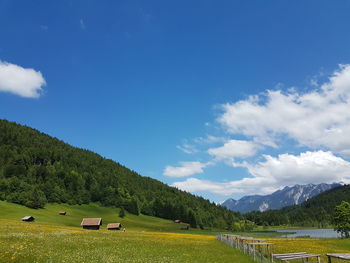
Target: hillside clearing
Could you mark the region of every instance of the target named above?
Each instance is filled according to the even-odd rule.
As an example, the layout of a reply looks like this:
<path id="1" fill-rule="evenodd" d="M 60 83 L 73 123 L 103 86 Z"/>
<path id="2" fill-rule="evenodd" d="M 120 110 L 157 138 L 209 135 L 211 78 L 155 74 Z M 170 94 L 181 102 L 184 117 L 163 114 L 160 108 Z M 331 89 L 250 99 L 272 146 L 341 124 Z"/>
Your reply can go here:
<path id="1" fill-rule="evenodd" d="M 180 226 L 185 225 L 186 224 L 174 224 L 171 220 L 167 220 L 155 217 L 141 215 L 137 216 L 128 213 L 123 219 L 119 217 L 119 208 L 103 207 L 96 205 L 98 204 L 80 205 L 56 204 L 47 204 L 44 209 L 31 209 L 24 206 L 6 202 L 4 201 L 0 201 L 0 221 L 9 220 L 15 222 L 19 222 L 22 217 L 30 215 L 35 217 L 35 222 L 32 224 L 49 224 L 61 226 L 66 226 L 79 227 L 83 217 L 101 217 L 103 221 L 102 228 L 105 228 L 108 223 L 112 223 L 119 222 L 128 229 L 148 231 L 171 231 L 169 232 L 180 231 Z M 59 211 L 66 211 L 67 215 L 63 216 L 58 214 Z M 1 225 L 5 225 L 3 221 Z"/>

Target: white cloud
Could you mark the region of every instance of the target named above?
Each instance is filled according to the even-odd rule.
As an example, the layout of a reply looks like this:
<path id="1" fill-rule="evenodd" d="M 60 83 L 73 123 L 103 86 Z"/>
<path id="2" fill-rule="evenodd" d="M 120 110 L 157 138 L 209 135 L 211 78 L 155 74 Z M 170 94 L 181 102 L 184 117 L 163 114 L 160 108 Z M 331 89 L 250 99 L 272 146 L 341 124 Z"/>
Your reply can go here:
<path id="1" fill-rule="evenodd" d="M 193 154 L 198 152 L 198 150 L 195 145 L 191 144 L 188 143 L 187 140 L 183 140 L 185 141 L 181 144 L 183 145 L 177 145 L 176 148 L 177 148 L 185 153 L 189 154 Z"/>
<path id="2" fill-rule="evenodd" d="M 299 155 L 281 154 L 276 158 L 269 155 L 265 155 L 265 162 L 260 162 L 254 165 L 244 164 L 244 165 L 248 170 L 250 174 L 257 178 L 265 178 L 269 180 L 271 185 L 279 186 L 280 185 L 293 185 L 297 183 L 301 184 L 314 183 L 329 183 L 333 182 L 346 181 L 350 179 L 350 163 L 340 157 L 335 156 L 332 152 L 318 151 L 312 152 L 308 151 Z"/>
<path id="3" fill-rule="evenodd" d="M 221 160 L 228 159 L 232 159 L 237 157 L 242 158 L 254 156 L 259 148 L 257 144 L 254 143 L 249 141 L 239 140 L 231 140 L 227 142 L 221 147 L 215 148 L 211 148 L 207 151 L 210 155 L 215 156 L 216 159 Z"/>
<path id="4" fill-rule="evenodd" d="M 288 185 L 315 183 L 350 182 L 350 162 L 343 158 L 350 157 L 350 65 L 341 65 L 322 85 L 321 81 L 324 77 L 311 80 L 311 88 L 307 92 L 299 93 L 296 88 L 285 89 L 281 84 L 274 90 L 269 90 L 262 94 L 253 95 L 244 100 L 222 105 L 222 112 L 217 119 L 226 133 L 225 137 L 199 137 L 193 140 L 196 145 L 210 147 L 206 152 L 215 159 L 210 164 L 214 164 L 218 161 L 224 161 L 233 167 L 246 168 L 247 175 L 236 179 L 229 178 L 225 181 L 218 182 L 213 179 L 202 180 L 197 178 L 191 178 L 171 184 L 174 186 L 190 192 L 209 192 L 220 195 L 228 195 L 267 194 Z M 259 152 L 269 153 L 272 149 L 268 147 L 274 147 L 273 152 L 279 152 L 280 154 L 276 156 L 265 154 L 262 161 L 253 163 L 242 162 L 238 164 L 237 159 L 253 157 Z M 308 151 L 296 155 L 280 152 L 288 146 L 294 150 L 306 148 Z M 196 173 L 189 172 L 185 176 L 190 176 Z"/>
<path id="5" fill-rule="evenodd" d="M 0 92 L 7 92 L 12 93 L 18 95 L 22 97 L 31 98 L 37 98 L 41 96 L 43 91 L 42 86 L 45 86 L 46 84 L 45 80 L 40 72 L 33 69 L 28 68 L 24 68 L 20 66 L 0 61 Z"/>
<path id="6" fill-rule="evenodd" d="M 207 137 L 198 137 L 194 139 L 194 142 L 198 144 L 213 144 L 221 142 L 225 142 L 229 141 L 229 139 L 225 137 L 221 137 L 210 135 L 205 136 Z"/>
<path id="7" fill-rule="evenodd" d="M 193 154 L 201 152 L 203 147 L 206 147 L 211 144 L 223 143 L 229 141 L 229 139 L 224 137 L 220 137 L 209 135 L 204 136 L 206 137 L 197 137 L 189 141 L 190 140 L 185 139 L 183 140 L 181 145 L 177 145 L 176 148 L 177 148 L 185 153 L 189 154 Z"/>
<path id="8" fill-rule="evenodd" d="M 208 180 L 203 180 L 195 178 L 189 178 L 184 181 L 179 182 L 175 182 L 171 185 L 185 191 L 195 193 L 193 192 L 198 192 L 202 191 L 209 192 L 223 196 L 227 196 L 235 194 L 247 194 L 270 193 L 276 189 L 271 187 L 265 185 L 259 189 L 259 192 L 252 192 L 253 188 L 248 182 L 246 185 L 246 178 L 238 181 L 220 182 L 215 182 Z"/>
<path id="9" fill-rule="evenodd" d="M 342 158 L 335 156 L 332 152 L 319 151 L 314 152 L 306 152 L 299 155 L 281 154 L 277 157 L 273 157 L 269 155 L 265 155 L 265 160 L 254 165 L 244 163 L 235 165 L 247 168 L 251 176 L 240 180 L 225 182 L 216 182 L 191 178 L 181 182 L 176 182 L 172 185 L 188 192 L 206 191 L 221 195 L 244 194 L 265 194 L 270 193 L 278 189 L 282 186 L 299 184 L 318 183 L 329 183 L 342 181 L 346 183 L 350 182 L 350 163 Z"/>
<path id="10" fill-rule="evenodd" d="M 319 89 L 315 89 L 303 94 L 298 93 L 294 90 L 289 90 L 286 94 L 280 90 L 268 91 L 263 95 L 257 95 L 251 96 L 246 100 L 239 101 L 231 104 L 222 105 L 223 113 L 217 120 L 225 127 L 226 131 L 232 134 L 241 135 L 251 138 L 256 142 L 273 147 L 277 147 L 279 140 L 284 136 L 294 140 L 299 144 L 305 146 L 315 149 L 322 147 L 344 155 L 350 156 L 350 115 L 350 65 L 342 65 L 329 79 L 327 83 L 323 84 Z"/>
<path id="11" fill-rule="evenodd" d="M 226 183 L 220 183 L 214 182 L 207 180 L 202 180 L 195 178 L 189 178 L 184 181 L 180 182 L 176 182 L 171 185 L 182 190 L 190 192 L 205 191 L 221 195 L 228 195 L 233 194 L 233 192 L 230 186 Z"/>
<path id="12" fill-rule="evenodd" d="M 203 173 L 203 168 L 204 168 L 209 165 L 209 163 L 193 162 L 180 162 L 180 166 L 176 167 L 172 166 L 166 166 L 163 172 L 164 177 L 165 176 L 172 177 L 185 177 L 190 176 L 194 174 L 198 174 Z"/>

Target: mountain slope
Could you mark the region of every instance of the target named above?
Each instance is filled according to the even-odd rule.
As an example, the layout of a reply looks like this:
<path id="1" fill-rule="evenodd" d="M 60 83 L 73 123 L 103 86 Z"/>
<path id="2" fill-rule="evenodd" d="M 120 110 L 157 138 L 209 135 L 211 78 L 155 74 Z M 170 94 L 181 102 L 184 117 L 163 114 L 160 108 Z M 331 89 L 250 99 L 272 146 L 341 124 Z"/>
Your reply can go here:
<path id="1" fill-rule="evenodd" d="M 122 207 L 131 213 L 138 215 L 140 212 L 144 214 L 169 219 L 180 219 L 194 226 L 206 226 L 225 227 L 238 219 L 239 215 L 204 199 L 179 190 L 147 177 L 143 177 L 114 161 L 104 158 L 93 152 L 73 147 L 59 140 L 28 127 L 4 120 L 0 120 L 0 199 L 34 208 L 43 207 L 47 202 L 52 203 L 87 204 L 91 202 L 98 202 L 105 206 Z"/>
<path id="2" fill-rule="evenodd" d="M 322 227 L 331 225 L 334 211 L 333 209 L 343 201 L 350 202 L 350 185 L 344 185 L 331 189 L 311 198 L 300 205 L 289 206 L 278 210 L 269 210 L 264 212 L 256 211 L 248 213 L 244 216 L 249 220 L 251 220 L 260 225 L 282 225 L 287 224 L 301 226 L 315 226 Z"/>
<path id="3" fill-rule="evenodd" d="M 317 195 L 333 188 L 341 185 L 336 183 L 332 184 L 323 184 L 325 183 L 316 185 L 315 184 L 301 185 L 296 185 L 292 187 L 287 186 L 281 190 L 279 190 L 269 195 L 262 196 L 262 195 L 245 196 L 238 200 L 229 199 L 222 203 L 222 205 L 233 211 L 237 211 L 243 213 L 254 211 L 260 211 L 262 212 L 268 210 L 279 209 L 288 206 L 300 204 L 312 197 Z"/>

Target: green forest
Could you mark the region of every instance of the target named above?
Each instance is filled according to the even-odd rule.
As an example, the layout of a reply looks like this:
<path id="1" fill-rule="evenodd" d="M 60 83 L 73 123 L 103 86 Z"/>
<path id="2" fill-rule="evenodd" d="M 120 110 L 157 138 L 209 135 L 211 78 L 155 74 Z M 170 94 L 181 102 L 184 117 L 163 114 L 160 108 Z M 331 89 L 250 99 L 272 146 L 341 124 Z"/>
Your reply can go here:
<path id="1" fill-rule="evenodd" d="M 188 223 L 193 227 L 201 227 L 230 228 L 234 223 L 242 219 L 241 214 L 230 211 L 207 200 L 169 186 L 149 177 L 144 177 L 112 160 L 104 158 L 97 154 L 90 151 L 73 147 L 58 139 L 49 136 L 34 129 L 4 120 L 0 120 L 0 199 L 38 209 L 43 208 L 48 203 L 87 204 L 93 202 L 98 203 L 102 206 L 122 208 L 135 215 L 142 214 L 168 219 L 178 219 Z"/>
<path id="2" fill-rule="evenodd" d="M 350 185 L 344 185 L 322 193 L 310 199 L 299 205 L 286 207 L 279 210 L 270 210 L 263 212 L 256 211 L 245 214 L 245 218 L 254 222 L 259 225 L 266 226 L 274 226 L 287 225 L 321 227 L 329 227 L 334 224 L 333 220 L 336 206 L 340 205 L 344 201 L 350 202 Z"/>

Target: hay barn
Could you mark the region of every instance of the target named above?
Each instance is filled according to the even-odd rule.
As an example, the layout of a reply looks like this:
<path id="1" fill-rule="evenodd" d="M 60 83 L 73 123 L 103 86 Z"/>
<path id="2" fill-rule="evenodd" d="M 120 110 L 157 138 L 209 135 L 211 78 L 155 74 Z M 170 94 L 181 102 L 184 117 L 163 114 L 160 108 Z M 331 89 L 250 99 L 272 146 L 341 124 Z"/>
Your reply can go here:
<path id="1" fill-rule="evenodd" d="M 26 216 L 22 218 L 22 221 L 27 222 L 31 222 L 35 221 L 35 218 L 32 216 Z"/>
<path id="2" fill-rule="evenodd" d="M 58 214 L 61 215 L 66 215 L 66 211 L 59 211 Z"/>
<path id="3" fill-rule="evenodd" d="M 99 229 L 102 224 L 102 219 L 100 218 L 83 218 L 82 223 L 81 221 L 81 226 L 83 226 L 83 229 L 94 230 L 99 230 Z"/>
<path id="4" fill-rule="evenodd" d="M 181 223 L 181 220 L 177 219 L 173 221 L 175 222 L 173 223 Z"/>
<path id="5" fill-rule="evenodd" d="M 111 223 L 107 225 L 107 229 L 110 230 L 120 230 L 122 226 L 121 223 Z"/>

